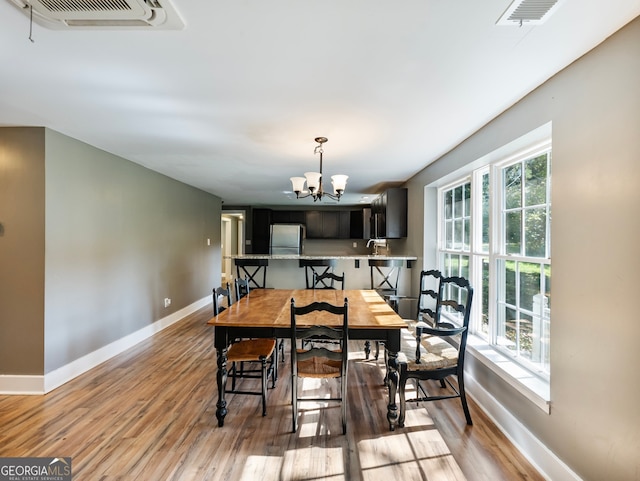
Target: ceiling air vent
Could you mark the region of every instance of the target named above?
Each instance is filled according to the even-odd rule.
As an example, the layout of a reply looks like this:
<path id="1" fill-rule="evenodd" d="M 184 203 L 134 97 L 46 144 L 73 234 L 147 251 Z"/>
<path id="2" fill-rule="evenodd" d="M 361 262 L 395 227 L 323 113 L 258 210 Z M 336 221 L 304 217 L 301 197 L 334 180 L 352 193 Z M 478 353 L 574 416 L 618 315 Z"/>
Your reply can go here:
<path id="1" fill-rule="evenodd" d="M 177 12 L 168 0 L 22 0 L 9 0 L 29 15 L 31 5 L 33 9 L 33 20 L 46 27 L 55 28 L 98 28 L 103 27 L 132 28 L 181 29 L 185 26 Z"/>
<path id="2" fill-rule="evenodd" d="M 561 4 L 563 0 L 514 0 L 504 13 L 496 23 L 498 25 L 507 26 L 538 25 L 544 23 L 557 8 Z"/>

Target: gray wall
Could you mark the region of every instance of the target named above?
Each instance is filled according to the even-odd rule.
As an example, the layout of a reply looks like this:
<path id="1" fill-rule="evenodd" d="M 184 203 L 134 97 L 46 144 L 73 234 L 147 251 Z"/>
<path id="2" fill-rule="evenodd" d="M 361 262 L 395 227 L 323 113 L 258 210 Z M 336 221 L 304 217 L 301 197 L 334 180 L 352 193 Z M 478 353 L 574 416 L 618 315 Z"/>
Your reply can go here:
<path id="1" fill-rule="evenodd" d="M 430 191 L 426 213 L 423 208 L 423 191 L 425 186 L 550 121 L 553 133 L 552 190 L 552 241 L 551 414 L 545 414 L 477 362 L 470 362 L 469 368 L 473 376 L 518 419 L 582 478 L 588 480 L 640 480 L 640 377 L 637 372 L 640 361 L 640 326 L 635 302 L 638 296 L 635 290 L 640 263 L 637 247 L 640 243 L 640 190 L 637 185 L 640 177 L 640 19 L 636 19 L 595 49 L 558 74 L 467 140 L 410 180 L 410 221 L 418 225 L 427 214 L 426 237 L 413 231 L 407 248 L 420 250 L 425 243 L 425 257 L 434 258 L 435 234 L 435 194 Z"/>
<path id="2" fill-rule="evenodd" d="M 44 187 L 45 183 L 45 134 L 43 128 L 0 128 L 0 225 L 0 313 L 0 374 L 33 375 L 42 374 L 44 363 L 44 332 L 42 328 L 44 315 L 45 195 Z"/>
<path id="3" fill-rule="evenodd" d="M 9 245 L 6 241 L 14 232 L 13 222 L 6 221 L 5 235 L 0 238 L 2 260 L 11 259 L 9 266 L 28 273 L 24 289 L 0 277 L 1 296 L 12 299 L 6 316 L 2 306 L 0 321 L 4 354 L 5 332 L 20 332 L 23 338 L 40 340 L 36 347 L 29 350 L 10 345 L 10 363 L 2 363 L 3 374 L 39 374 L 48 373 L 210 295 L 212 287 L 221 281 L 220 224 L 221 200 L 216 197 L 93 147 L 50 130 L 38 128 L 0 129 L 3 146 L 7 139 L 18 137 L 9 156 L 12 163 L 19 165 L 19 170 L 30 171 L 27 185 L 36 184 L 22 198 L 12 197 L 11 201 L 19 201 L 23 220 L 34 227 L 18 231 L 21 238 Z M 39 306 L 25 323 L 25 316 L 17 317 L 15 304 L 23 310 Z M 171 306 L 164 309 L 164 297 L 172 298 Z M 24 261 L 24 250 L 34 258 Z M 3 206 L 5 191 L 2 187 L 0 194 Z M 40 209 L 31 205 L 39 198 Z M 24 176 L 11 175 L 23 183 Z M 39 236 L 39 244 L 31 239 Z"/>

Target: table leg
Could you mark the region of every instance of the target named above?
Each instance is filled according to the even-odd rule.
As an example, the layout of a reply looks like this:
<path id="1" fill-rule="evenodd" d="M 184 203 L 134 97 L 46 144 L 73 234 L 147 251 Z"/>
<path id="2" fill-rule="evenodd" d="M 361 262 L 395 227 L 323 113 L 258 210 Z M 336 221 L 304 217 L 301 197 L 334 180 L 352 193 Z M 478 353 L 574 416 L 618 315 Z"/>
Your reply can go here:
<path id="1" fill-rule="evenodd" d="M 218 369 L 217 374 L 218 399 L 216 413 L 216 417 L 218 421 L 218 426 L 221 427 L 224 425 L 224 419 L 227 414 L 227 405 L 225 397 L 226 384 L 228 375 L 227 368 L 227 348 L 225 347 L 221 349 L 217 349 L 217 365 Z"/>
<path id="2" fill-rule="evenodd" d="M 388 358 L 387 369 L 387 379 L 389 391 L 389 401 L 387 414 L 387 418 L 389 422 L 390 430 L 394 431 L 398 421 L 399 415 L 398 408 L 396 404 L 396 396 L 398 385 L 399 376 L 398 373 L 397 351 L 392 351 L 388 350 L 387 353 Z"/>

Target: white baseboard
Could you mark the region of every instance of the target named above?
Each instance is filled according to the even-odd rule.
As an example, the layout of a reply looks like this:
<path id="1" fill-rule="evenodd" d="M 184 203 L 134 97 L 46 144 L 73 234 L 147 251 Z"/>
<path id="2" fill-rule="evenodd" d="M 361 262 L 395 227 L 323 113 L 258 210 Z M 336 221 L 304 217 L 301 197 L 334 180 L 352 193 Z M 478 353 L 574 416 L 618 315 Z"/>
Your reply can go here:
<path id="1" fill-rule="evenodd" d="M 159 320 L 148 326 L 126 336 L 44 375 L 27 376 L 11 375 L 0 375 L 0 394 L 13 395 L 39 395 L 47 393 L 128 349 L 175 323 L 208 304 L 212 299 L 208 296 Z"/>
<path id="2" fill-rule="evenodd" d="M 472 377 L 465 373 L 465 384 L 467 393 L 483 410 L 503 433 L 541 474 L 546 479 L 554 481 L 581 481 L 580 477 L 575 473 L 545 445 L 536 437 L 501 404 Z"/>

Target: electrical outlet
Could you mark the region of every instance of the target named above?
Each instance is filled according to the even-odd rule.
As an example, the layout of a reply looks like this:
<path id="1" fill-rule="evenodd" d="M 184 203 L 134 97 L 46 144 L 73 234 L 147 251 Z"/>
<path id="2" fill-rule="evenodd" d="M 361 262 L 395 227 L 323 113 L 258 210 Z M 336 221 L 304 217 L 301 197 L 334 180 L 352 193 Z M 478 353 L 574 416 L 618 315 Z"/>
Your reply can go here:
<path id="1" fill-rule="evenodd" d="M 170 306 L 171 304 L 171 299 L 169 298 L 165 298 L 164 301 L 164 307 L 166 308 Z"/>
<path id="2" fill-rule="evenodd" d="M 357 242 L 353 242 L 353 248 L 357 248 Z"/>

